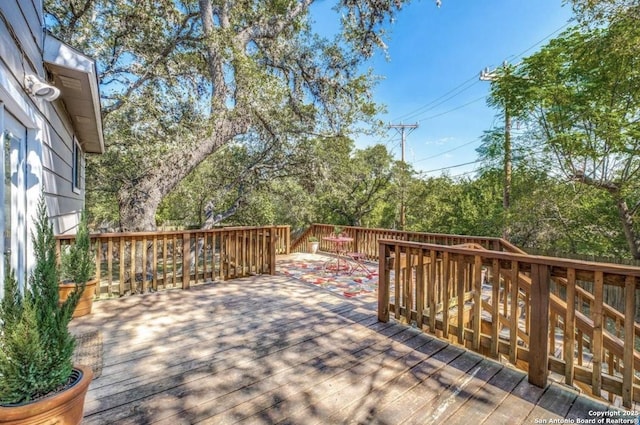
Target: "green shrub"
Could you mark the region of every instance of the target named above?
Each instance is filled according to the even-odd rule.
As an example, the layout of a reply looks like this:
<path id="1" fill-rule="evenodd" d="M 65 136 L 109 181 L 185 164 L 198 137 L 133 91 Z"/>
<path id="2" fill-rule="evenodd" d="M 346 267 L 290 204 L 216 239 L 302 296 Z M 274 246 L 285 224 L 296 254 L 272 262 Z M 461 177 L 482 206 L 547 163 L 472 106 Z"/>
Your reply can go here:
<path id="1" fill-rule="evenodd" d="M 85 211 L 83 211 L 79 223 L 75 239 L 75 243 L 69 246 L 61 255 L 61 273 L 63 279 L 79 284 L 85 284 L 94 276 L 95 268 L 95 261 L 93 256 Z"/>
<path id="2" fill-rule="evenodd" d="M 35 234 L 31 232 L 34 246 L 35 264 L 29 278 L 28 286 L 22 296 L 13 272 L 8 265 L 6 269 L 4 297 L 0 305 L 0 404 L 12 404 L 28 402 L 45 395 L 67 384 L 72 372 L 72 357 L 76 339 L 68 332 L 68 325 L 84 286 L 80 284 L 63 304 L 59 306 L 59 273 L 56 257 L 56 244 L 51 224 L 48 219 L 43 196 L 38 204 Z"/>

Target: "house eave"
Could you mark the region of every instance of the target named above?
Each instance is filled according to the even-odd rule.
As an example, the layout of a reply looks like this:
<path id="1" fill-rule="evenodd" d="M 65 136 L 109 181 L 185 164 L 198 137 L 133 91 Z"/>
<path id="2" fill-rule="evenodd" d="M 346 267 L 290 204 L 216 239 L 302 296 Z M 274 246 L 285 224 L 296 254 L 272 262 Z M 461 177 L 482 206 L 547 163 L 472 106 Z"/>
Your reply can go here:
<path id="1" fill-rule="evenodd" d="M 60 90 L 61 94 L 60 98 L 64 104 L 69 115 L 77 137 L 82 149 L 88 153 L 105 153 L 99 91 L 95 61 L 47 33 L 45 40 L 44 59 L 45 67 L 51 75 L 53 84 Z"/>

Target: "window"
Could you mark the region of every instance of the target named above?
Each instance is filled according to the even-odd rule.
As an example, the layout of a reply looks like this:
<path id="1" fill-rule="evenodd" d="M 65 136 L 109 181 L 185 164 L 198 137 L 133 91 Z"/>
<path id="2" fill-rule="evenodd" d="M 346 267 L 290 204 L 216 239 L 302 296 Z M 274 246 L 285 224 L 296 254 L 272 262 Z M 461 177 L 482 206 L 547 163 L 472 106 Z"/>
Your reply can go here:
<path id="1" fill-rule="evenodd" d="M 81 189 L 82 162 L 82 151 L 74 135 L 73 144 L 73 152 L 72 175 L 72 179 L 73 191 L 76 193 L 80 193 Z"/>

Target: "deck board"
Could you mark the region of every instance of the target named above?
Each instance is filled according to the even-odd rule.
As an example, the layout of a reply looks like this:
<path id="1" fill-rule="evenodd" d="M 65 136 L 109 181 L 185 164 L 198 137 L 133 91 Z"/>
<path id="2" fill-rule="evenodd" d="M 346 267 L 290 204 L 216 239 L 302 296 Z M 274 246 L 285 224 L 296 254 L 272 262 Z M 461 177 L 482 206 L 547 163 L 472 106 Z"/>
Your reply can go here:
<path id="1" fill-rule="evenodd" d="M 247 278 L 196 286 L 187 291 L 173 290 L 97 302 L 91 315 L 73 320 L 71 327 L 78 334 L 98 329 L 103 333 L 103 375 L 92 382 L 86 399 L 84 424 L 270 424 L 274 423 L 309 424 L 346 423 L 376 424 L 471 423 L 530 423 L 537 418 L 590 418 L 588 410 L 608 408 L 556 385 L 543 390 L 529 385 L 523 373 L 395 322 L 377 322 L 375 304 L 371 299 L 349 299 L 285 276 L 255 276 Z"/>

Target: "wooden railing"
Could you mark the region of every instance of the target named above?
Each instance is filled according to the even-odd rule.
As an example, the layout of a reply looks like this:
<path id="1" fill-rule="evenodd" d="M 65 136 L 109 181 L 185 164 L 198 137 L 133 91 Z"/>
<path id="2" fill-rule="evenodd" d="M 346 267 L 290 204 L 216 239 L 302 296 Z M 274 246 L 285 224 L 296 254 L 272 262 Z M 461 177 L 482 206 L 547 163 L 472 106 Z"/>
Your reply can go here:
<path id="1" fill-rule="evenodd" d="M 636 337 L 640 329 L 634 318 L 637 305 L 637 292 L 640 281 L 640 268 L 487 250 L 477 244 L 450 246 L 405 242 L 394 240 L 379 240 L 379 263 L 378 318 L 385 323 L 392 314 L 399 320 L 414 324 L 425 331 L 446 338 L 489 356 L 500 357 L 528 371 L 529 382 L 545 387 L 550 372 L 563 375 L 567 384 L 579 386 L 597 396 L 612 398 L 620 396 L 625 407 L 640 401 L 640 389 L 637 375 L 640 368 L 640 354 L 636 348 Z M 618 311 L 604 303 L 604 292 L 613 288 L 624 292 L 624 311 Z"/>
<path id="2" fill-rule="evenodd" d="M 378 261 L 378 240 L 385 239 L 445 245 L 455 245 L 465 243 L 475 243 L 487 249 L 509 252 L 523 253 L 525 252 L 501 238 L 441 234 L 433 233 L 411 232 L 387 229 L 346 226 L 341 226 L 342 232 L 348 236 L 354 238 L 353 245 L 348 249 L 365 254 L 368 260 Z M 320 250 L 328 252 L 333 248 L 330 243 L 322 240 L 323 237 L 332 236 L 335 225 L 321 224 L 313 224 L 308 228 L 291 244 L 291 252 L 308 252 L 309 248 L 308 237 L 315 236 L 320 242 Z"/>
<path id="3" fill-rule="evenodd" d="M 188 289 L 191 285 L 216 280 L 227 280 L 257 274 L 275 274 L 275 254 L 286 254 L 290 243 L 289 226 L 266 226 L 262 227 L 233 227 L 204 230 L 91 234 L 91 240 L 96 252 L 96 276 L 100 282 L 97 296 L 119 296 L 175 288 Z M 56 236 L 58 253 L 74 240 L 75 235 Z"/>

